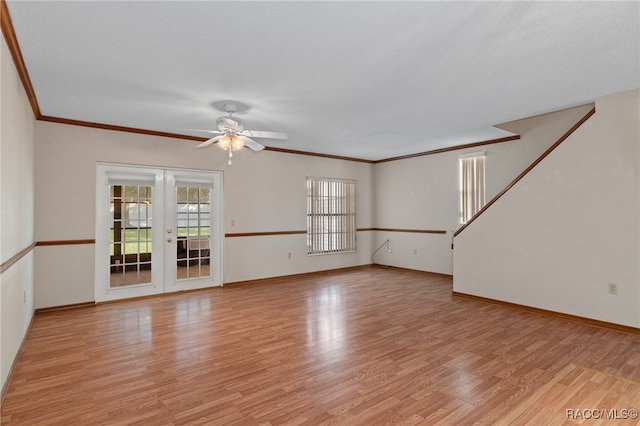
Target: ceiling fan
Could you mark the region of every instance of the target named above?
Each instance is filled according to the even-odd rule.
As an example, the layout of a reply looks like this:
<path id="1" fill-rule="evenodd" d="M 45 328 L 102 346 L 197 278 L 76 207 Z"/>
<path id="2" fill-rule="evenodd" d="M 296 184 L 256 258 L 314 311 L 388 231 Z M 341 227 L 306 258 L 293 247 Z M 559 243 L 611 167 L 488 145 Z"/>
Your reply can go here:
<path id="1" fill-rule="evenodd" d="M 222 149 L 227 151 L 229 160 L 227 164 L 232 164 L 233 152 L 237 151 L 246 146 L 254 151 L 261 151 L 266 147 L 253 139 L 258 138 L 281 139 L 285 140 L 289 138 L 286 133 L 277 132 L 252 130 L 246 129 L 244 121 L 232 115 L 239 109 L 238 104 L 231 102 L 224 102 L 219 107 L 230 115 L 221 117 L 216 120 L 217 130 L 201 130 L 204 132 L 217 135 L 207 140 L 196 146 L 196 148 L 202 148 L 207 147 L 215 143 Z"/>

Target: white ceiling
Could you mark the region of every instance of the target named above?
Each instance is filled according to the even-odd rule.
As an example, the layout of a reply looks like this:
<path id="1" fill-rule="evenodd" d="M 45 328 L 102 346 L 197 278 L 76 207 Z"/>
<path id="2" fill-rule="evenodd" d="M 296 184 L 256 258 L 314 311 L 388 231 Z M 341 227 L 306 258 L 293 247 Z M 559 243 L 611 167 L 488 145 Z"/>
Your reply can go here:
<path id="1" fill-rule="evenodd" d="M 6 2 L 42 115 L 166 132 L 206 136 L 179 129 L 214 129 L 215 119 L 223 114 L 211 105 L 217 101 L 231 99 L 251 106 L 239 115 L 250 129 L 288 132 L 288 142 L 261 140 L 266 146 L 375 160 L 507 136 L 511 134 L 492 125 L 591 102 L 600 96 L 640 87 L 640 2 L 354 2 L 286 1 L 230 2 L 220 1 L 182 2 L 10 1 Z"/>

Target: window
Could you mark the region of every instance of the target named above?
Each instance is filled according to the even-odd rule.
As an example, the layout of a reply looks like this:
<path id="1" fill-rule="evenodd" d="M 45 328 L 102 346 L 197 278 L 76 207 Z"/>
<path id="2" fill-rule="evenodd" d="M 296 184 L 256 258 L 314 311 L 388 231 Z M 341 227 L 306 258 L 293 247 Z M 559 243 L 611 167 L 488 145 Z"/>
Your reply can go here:
<path id="1" fill-rule="evenodd" d="M 464 154 L 459 157 L 460 179 L 460 190 L 461 200 L 460 204 L 461 218 L 461 223 L 466 223 L 485 205 L 485 152 L 477 153 Z"/>
<path id="2" fill-rule="evenodd" d="M 307 240 L 308 254 L 312 255 L 317 254 L 347 252 L 356 251 L 356 216 L 355 205 L 356 181 L 325 178 L 317 178 L 307 177 Z"/>
<path id="3" fill-rule="evenodd" d="M 211 189 L 206 187 L 192 186 L 176 186 L 177 216 L 177 237 L 189 237 L 210 236 L 211 209 Z"/>

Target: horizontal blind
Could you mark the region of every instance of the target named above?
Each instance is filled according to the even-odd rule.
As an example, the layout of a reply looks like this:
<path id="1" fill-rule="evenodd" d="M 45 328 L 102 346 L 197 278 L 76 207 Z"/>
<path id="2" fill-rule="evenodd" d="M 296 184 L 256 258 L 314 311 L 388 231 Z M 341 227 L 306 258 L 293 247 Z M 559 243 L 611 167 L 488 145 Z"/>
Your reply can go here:
<path id="1" fill-rule="evenodd" d="M 130 173 L 108 172 L 106 175 L 108 185 L 131 186 L 154 186 L 155 184 L 156 177 L 154 174 L 138 173 Z"/>
<path id="2" fill-rule="evenodd" d="M 356 181 L 339 179 L 307 177 L 307 237 L 308 255 L 317 254 L 351 252 L 356 250 Z"/>

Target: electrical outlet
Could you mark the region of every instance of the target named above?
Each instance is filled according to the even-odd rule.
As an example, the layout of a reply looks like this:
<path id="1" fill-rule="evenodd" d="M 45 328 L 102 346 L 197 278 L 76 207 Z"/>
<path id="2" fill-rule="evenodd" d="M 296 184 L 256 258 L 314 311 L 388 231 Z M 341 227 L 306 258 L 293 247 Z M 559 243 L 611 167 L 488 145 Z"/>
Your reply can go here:
<path id="1" fill-rule="evenodd" d="M 414 255 L 417 255 L 417 249 L 414 249 L 413 252 Z"/>
<path id="2" fill-rule="evenodd" d="M 387 242 L 388 253 L 392 253 L 392 247 L 391 242 L 389 239 Z"/>
<path id="3" fill-rule="evenodd" d="M 290 251 L 288 254 L 288 259 L 291 259 L 292 258 L 292 254 Z"/>
<path id="4" fill-rule="evenodd" d="M 618 294 L 617 285 L 616 283 L 608 283 L 608 293 L 613 295 L 617 295 Z"/>
<path id="5" fill-rule="evenodd" d="M 234 227 L 235 225 L 235 220 L 233 219 L 231 219 L 230 224 L 231 227 Z"/>

